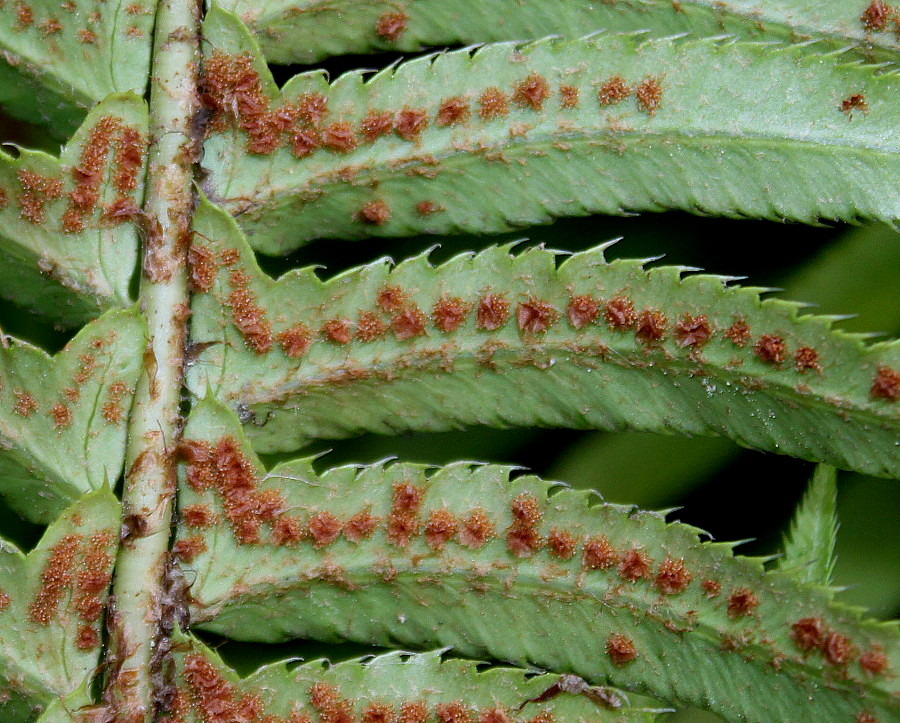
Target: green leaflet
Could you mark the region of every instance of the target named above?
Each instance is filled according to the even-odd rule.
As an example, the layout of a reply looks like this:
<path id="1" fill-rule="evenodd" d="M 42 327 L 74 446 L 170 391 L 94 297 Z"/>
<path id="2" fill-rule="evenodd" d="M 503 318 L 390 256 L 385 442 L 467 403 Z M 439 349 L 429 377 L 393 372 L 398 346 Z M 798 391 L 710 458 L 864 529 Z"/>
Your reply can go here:
<path id="1" fill-rule="evenodd" d="M 597 433 L 576 442 L 556 460 L 547 474 L 554 479 L 564 479 L 575 487 L 602 489 L 606 500 L 628 502 L 645 508 L 674 501 L 737 456 L 741 450 L 722 438 L 686 438 L 638 433 L 611 434 Z M 874 328 L 894 334 L 900 330 L 900 294 L 896 293 L 896 269 L 900 268 L 900 236 L 886 225 L 852 229 L 784 282 L 784 296 L 818 304 L 817 311 L 828 313 L 857 312 L 857 316 L 840 322 L 843 329 L 862 333 Z"/>
<path id="2" fill-rule="evenodd" d="M 330 55 L 384 51 L 415 51 L 424 47 L 534 38 L 554 34 L 575 37 L 597 28 L 612 31 L 648 30 L 657 36 L 689 32 L 697 36 L 727 34 L 754 39 L 792 41 L 820 38 L 835 49 L 858 43 L 864 56 L 879 60 L 895 58 L 890 51 L 900 49 L 890 22 L 873 18 L 868 29 L 861 18 L 867 0 L 728 0 L 724 3 L 713 0 L 630 0 L 615 2 L 548 2 L 541 0 L 458 0 L 450 4 L 441 0 L 399 0 L 388 5 L 370 0 L 280 0 L 260 3 L 249 0 L 221 0 L 220 6 L 238 15 L 253 32 L 270 63 L 311 63 Z"/>
<path id="3" fill-rule="evenodd" d="M 0 6 L 0 102 L 8 112 L 18 117 L 45 124 L 54 137 L 64 140 L 75 130 L 90 107 L 111 93 L 133 91 L 143 94 L 149 74 L 151 37 L 155 10 L 155 0 L 136 0 L 125 3 L 98 3 L 93 0 L 10 0 Z"/>
<path id="4" fill-rule="evenodd" d="M 547 222 L 558 216 L 672 208 L 720 215 L 799 220 L 868 218 L 892 221 L 900 217 L 900 150 L 895 127 L 899 75 L 852 63 L 839 53 L 817 54 L 806 48 L 716 40 L 656 39 L 601 34 L 578 40 L 546 40 L 523 46 L 504 43 L 421 58 L 380 72 L 366 81 L 361 73 L 348 73 L 329 85 L 321 71 L 298 75 L 285 85 L 282 100 L 253 40 L 234 16 L 214 8 L 204 21 L 206 93 L 217 108 L 205 147 L 206 193 L 239 219 L 257 251 L 282 254 L 314 238 L 494 231 Z"/>
<path id="5" fill-rule="evenodd" d="M 144 321 L 136 308 L 110 312 L 86 326 L 54 359 L 29 344 L 3 336 L 4 348 L 0 349 L 0 492 L 14 509 L 31 521 L 47 523 L 86 492 L 114 482 L 121 473 L 124 460 L 127 419 L 144 349 Z"/>
<path id="6" fill-rule="evenodd" d="M 130 305 L 129 285 L 137 260 L 138 231 L 131 221 L 143 201 L 147 108 L 141 98 L 129 93 L 110 96 L 94 109 L 62 152 L 60 160 L 44 153 L 20 149 L 17 158 L 0 151 L 0 294 L 68 326 L 77 326 L 111 307 Z"/>
<path id="7" fill-rule="evenodd" d="M 531 425 L 725 435 L 742 444 L 884 476 L 900 476 L 898 408 L 881 387 L 900 366 L 900 344 L 864 345 L 860 337 L 833 330 L 831 318 L 798 315 L 798 305 L 779 300 L 760 301 L 757 288 L 729 288 L 723 276 L 683 276 L 683 267 L 646 268 L 640 260 L 605 261 L 602 247 L 568 257 L 557 269 L 558 253 L 534 247 L 512 257 L 508 246 L 457 257 L 434 269 L 423 254 L 392 268 L 386 259 L 345 273 L 323 284 L 311 269 L 295 270 L 276 282 L 261 272 L 232 218 L 204 201 L 195 213 L 192 278 L 200 290 L 193 299 L 192 338 L 200 350 L 187 376 L 189 388 L 199 397 L 210 387 L 217 397 L 242 413 L 257 451 L 289 451 L 315 438 L 341 438 L 361 432 L 439 431 L 475 424 L 498 426 Z"/>
<path id="8" fill-rule="evenodd" d="M 859 618 L 859 610 L 835 605 L 821 587 L 798 584 L 789 574 L 765 573 L 759 560 L 733 557 L 731 544 L 699 543 L 697 528 L 664 521 L 663 515 L 594 502 L 591 492 L 561 489 L 530 475 L 510 480 L 510 468 L 459 462 L 437 470 L 410 464 L 339 467 L 317 476 L 309 459 L 282 464 L 265 474 L 233 414 L 218 403 L 204 400 L 193 410 L 185 430 L 184 455 L 189 463 L 179 491 L 181 521 L 174 549 L 197 574 L 191 593 L 193 624 L 234 638 L 274 642 L 292 637 L 423 647 L 451 645 L 458 654 L 535 665 L 648 694 L 671 703 L 700 705 L 730 720 L 785 721 L 801 709 L 813 721 L 847 721 L 865 710 L 886 721 L 897 716 L 896 678 L 883 672 L 900 664 L 896 627 Z"/>
<path id="9" fill-rule="evenodd" d="M 826 586 L 831 584 L 835 562 L 834 553 L 837 535 L 837 490 L 836 469 L 819 464 L 792 522 L 790 534 L 785 541 L 785 555 L 779 561 L 779 568 L 795 576 L 798 581 Z"/>
<path id="10" fill-rule="evenodd" d="M 101 623 L 119 535 L 120 505 L 107 485 L 73 503 L 46 531 L 37 547 L 26 556 L 10 543 L 0 540 L 0 695 L 3 701 L 0 708 L 5 720 L 29 720 L 55 700 L 72 694 L 80 702 L 86 702 L 85 689 L 77 690 L 94 676 L 99 662 Z"/>
<path id="11" fill-rule="evenodd" d="M 560 676 L 547 674 L 527 676 L 527 671 L 496 667 L 480 673 L 475 662 L 456 659 L 443 660 L 440 651 L 418 655 L 396 651 L 376 657 L 330 665 L 323 659 L 293 667 L 289 661 L 267 665 L 244 680 L 226 666 L 216 654 L 196 640 L 176 640 L 176 660 L 179 682 L 174 714 L 186 721 L 205 721 L 204 710 L 217 700 L 230 709 L 265 715 L 268 722 L 275 723 L 305 715 L 314 720 L 336 720 L 327 715 L 341 710 L 349 714 L 348 720 L 383 721 L 397 720 L 431 720 L 437 711 L 467 711 L 469 716 L 489 716 L 488 721 L 615 721 L 619 723 L 656 720 L 658 711 L 628 706 L 627 697 L 609 688 L 592 689 L 580 694 L 559 691 Z M 579 681 L 569 678 L 561 681 L 577 686 Z M 547 701 L 532 702 L 547 692 Z M 551 714 L 552 718 L 539 718 L 540 713 Z M 423 711 L 427 717 L 413 717 Z M 460 717 L 451 720 L 470 720 Z"/>

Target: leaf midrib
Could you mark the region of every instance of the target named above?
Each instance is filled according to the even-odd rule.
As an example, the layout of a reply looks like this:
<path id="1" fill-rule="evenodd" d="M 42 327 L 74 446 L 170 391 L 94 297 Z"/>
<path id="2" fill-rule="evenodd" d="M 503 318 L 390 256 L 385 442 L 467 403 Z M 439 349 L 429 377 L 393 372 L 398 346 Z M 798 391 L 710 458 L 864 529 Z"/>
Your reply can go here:
<path id="1" fill-rule="evenodd" d="M 304 181 L 291 186 L 278 186 L 274 179 L 278 174 L 270 174 L 269 193 L 220 198 L 221 202 L 243 201 L 247 206 L 233 213 L 237 216 L 258 211 L 261 206 L 276 206 L 288 187 L 295 193 L 311 188 L 329 185 L 346 188 L 347 183 L 339 177 L 352 172 L 355 186 L 389 175 L 399 175 L 407 169 L 426 166 L 441 171 L 440 163 L 486 163 L 485 153 L 525 154 L 536 151 L 557 151 L 553 144 L 562 142 L 589 146 L 598 145 L 614 151 L 617 144 L 635 145 L 657 143 L 664 145 L 675 144 L 685 146 L 721 145 L 753 148 L 763 146 L 770 150 L 784 149 L 785 155 L 808 152 L 836 155 L 861 152 L 892 159 L 900 153 L 900 147 L 874 148 L 870 144 L 798 139 L 775 135 L 725 133 L 692 133 L 685 131 L 652 132 L 633 130 L 598 130 L 593 133 L 566 131 L 536 139 L 518 140 L 481 147 L 476 150 L 448 150 L 431 154 L 427 150 L 405 157 L 392 158 L 373 169 L 370 158 L 316 172 Z M 269 165 L 273 171 L 279 160 L 273 156 Z M 232 154 L 231 169 L 240 161 L 240 155 L 235 162 Z M 231 177 L 223 184 L 230 187 Z M 502 158 L 490 162 L 503 163 Z"/>
<path id="2" fill-rule="evenodd" d="M 553 340 L 536 346 L 502 347 L 497 349 L 498 353 L 525 355 L 532 352 L 567 357 L 556 360 L 558 364 L 572 363 L 571 356 L 593 360 L 600 365 L 611 363 L 624 368 L 639 369 L 651 363 L 654 368 L 671 371 L 680 376 L 687 375 L 702 363 L 703 374 L 694 374 L 695 377 L 706 376 L 732 384 L 736 388 L 742 388 L 747 378 L 764 385 L 754 388 L 753 392 L 772 395 L 808 407 L 833 409 L 835 404 L 829 403 L 818 393 L 800 394 L 785 382 L 779 382 L 761 374 L 740 373 L 740 367 L 733 371 L 706 362 L 672 357 L 665 354 L 649 354 L 634 360 L 625 352 L 606 346 L 609 355 L 572 348 L 578 342 Z M 459 372 L 455 369 L 438 372 L 433 369 L 436 359 L 443 363 L 450 355 L 453 362 L 478 367 L 487 372 L 492 371 L 480 361 L 479 348 L 492 339 L 487 336 L 477 344 L 466 344 L 452 351 L 441 349 L 441 355 L 433 355 L 424 359 L 418 354 L 390 354 L 389 359 L 356 366 L 363 368 L 378 380 L 380 373 L 390 372 L 394 379 L 414 378 L 417 372 L 452 375 Z M 240 401 L 251 406 L 261 404 L 284 404 L 308 388 L 325 388 L 342 383 L 336 381 L 329 381 L 322 373 L 299 379 L 293 384 L 279 385 L 279 391 L 263 394 L 266 390 L 263 385 L 253 385 L 254 395 L 241 397 Z M 871 410 L 853 403 L 849 398 L 842 407 L 874 426 L 882 426 L 885 421 Z M 522 360 L 522 367 L 533 366 L 532 362 Z M 500 363 L 514 365 L 516 361 L 505 359 Z M 785 369 L 779 373 L 793 373 Z M 348 377 L 354 374 L 348 368 Z M 299 377 L 299 366 L 295 371 Z"/>

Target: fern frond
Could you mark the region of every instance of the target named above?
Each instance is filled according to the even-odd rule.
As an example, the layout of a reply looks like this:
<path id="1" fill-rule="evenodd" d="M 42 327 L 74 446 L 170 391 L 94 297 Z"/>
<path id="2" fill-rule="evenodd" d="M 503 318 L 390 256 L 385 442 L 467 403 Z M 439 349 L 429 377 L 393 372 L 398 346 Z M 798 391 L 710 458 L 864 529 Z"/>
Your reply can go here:
<path id="1" fill-rule="evenodd" d="M 309 459 L 285 463 L 266 473 L 246 442 L 236 416 L 217 402 L 204 400 L 193 410 L 186 427 L 183 450 L 188 463 L 180 489 L 181 521 L 174 549 L 195 571 L 191 615 L 195 625 L 233 638 L 271 642 L 298 637 L 426 648 L 448 644 L 459 654 L 533 665 L 648 694 L 668 702 L 697 704 L 731 720 L 784 721 L 801 709 L 810 720 L 846 721 L 865 710 L 888 720 L 897 715 L 896 680 L 886 672 L 900 664 L 896 627 L 860 619 L 859 611 L 835 605 L 820 587 L 800 584 L 787 575 L 765 573 L 759 560 L 733 557 L 731 544 L 699 543 L 697 529 L 628 507 L 595 503 L 590 492 L 561 489 L 530 475 L 510 479 L 511 468 L 460 462 L 437 470 L 410 464 L 339 467 L 318 476 Z M 808 637 L 810 625 L 822 639 Z"/>
<path id="2" fill-rule="evenodd" d="M 80 325 L 108 308 L 131 305 L 129 285 L 137 263 L 138 231 L 134 223 L 143 199 L 146 142 L 148 118 L 146 105 L 140 97 L 130 93 L 108 96 L 89 115 L 57 159 L 44 153 L 19 149 L 16 158 L 0 150 L 0 295 L 68 326 Z"/>
<path id="3" fill-rule="evenodd" d="M 450 5 L 442 0 L 400 1 L 388 5 L 370 0 L 279 0 L 260 3 L 253 0 L 222 0 L 219 5 L 240 17 L 253 32 L 270 63 L 311 63 L 332 55 L 385 51 L 415 51 L 425 47 L 525 39 L 557 34 L 573 38 L 595 28 L 618 32 L 647 31 L 657 36 L 691 33 L 697 37 L 725 34 L 757 40 L 799 41 L 814 38 L 835 49 L 857 44 L 861 56 L 877 61 L 895 60 L 900 47 L 889 22 L 864 17 L 865 3 L 857 0 L 832 0 L 823 3 L 806 0 L 678 0 L 630 0 L 626 2 L 548 2 L 541 0 L 457 0 Z"/>
<path id="4" fill-rule="evenodd" d="M 275 719 L 312 720 L 342 714 L 349 720 L 375 721 L 444 719 L 452 711 L 458 716 L 452 720 L 484 720 L 498 723 L 518 721 L 589 721 L 625 723 L 639 722 L 652 723 L 660 711 L 629 706 L 628 697 L 612 689 L 592 687 L 575 677 L 547 674 L 529 675 L 528 671 L 494 667 L 480 673 L 475 662 L 456 659 L 443 660 L 441 652 L 413 654 L 400 651 L 331 665 L 323 659 L 295 666 L 288 661 L 267 665 L 244 680 L 228 668 L 216 653 L 195 639 L 176 639 L 176 663 L 179 682 L 173 712 L 186 721 L 203 721 L 220 706 L 239 711 L 253 711 Z"/>
<path id="5" fill-rule="evenodd" d="M 779 568 L 795 576 L 799 581 L 826 586 L 831 584 L 835 561 L 834 554 L 838 529 L 837 514 L 837 477 L 835 469 L 826 465 L 819 465 L 791 524 L 790 535 L 786 538 L 784 555 L 779 561 Z"/>
<path id="6" fill-rule="evenodd" d="M 33 720 L 38 713 L 56 700 L 73 694 L 80 702 L 86 702 L 86 690 L 97 669 L 103 631 L 102 618 L 119 535 L 120 505 L 107 485 L 84 496 L 70 507 L 45 532 L 38 546 L 26 556 L 10 543 L 0 539 L 0 710 L 6 720 Z"/>
<path id="7" fill-rule="evenodd" d="M 48 523 L 83 494 L 118 479 L 124 464 L 127 419 L 144 349 L 145 323 L 137 309 L 110 312 L 86 326 L 55 358 L 28 344 L 2 335 L 0 353 L 0 492 L 12 508 L 31 521 Z"/>
<path id="8" fill-rule="evenodd" d="M 821 54 L 802 48 L 717 40 L 645 39 L 641 36 L 596 35 L 580 40 L 549 39 L 526 45 L 503 43 L 422 58 L 385 70 L 366 80 L 360 72 L 343 75 L 330 85 L 318 71 L 294 77 L 279 94 L 251 37 L 235 17 L 215 8 L 205 17 L 205 84 L 215 111 L 205 147 L 206 193 L 238 218 L 256 250 L 281 254 L 319 237 L 352 238 L 450 232 L 492 232 L 547 222 L 558 216 L 671 208 L 711 214 L 805 221 L 900 218 L 900 144 L 894 131 L 900 76 L 855 64 L 839 53 Z"/>
<path id="9" fill-rule="evenodd" d="M 533 247 L 513 257 L 506 246 L 457 257 L 434 269 L 424 254 L 392 268 L 386 259 L 321 282 L 312 269 L 297 270 L 274 282 L 260 270 L 234 221 L 205 201 L 195 213 L 192 275 L 198 290 L 193 303 L 192 336 L 200 351 L 186 378 L 197 397 L 212 392 L 252 421 L 247 428 L 258 451 L 294 450 L 313 438 L 339 438 L 363 432 L 439 431 L 477 423 L 498 426 L 533 425 L 723 435 L 749 446 L 885 476 L 900 476 L 900 451 L 896 445 L 900 416 L 892 389 L 900 366 L 900 344 L 864 345 L 860 337 L 833 330 L 831 319 L 799 314 L 798 305 L 778 300 L 760 301 L 758 289 L 730 287 L 720 276 L 684 276 L 681 267 L 646 268 L 642 260 L 605 261 L 602 247 L 570 256 L 558 267 L 558 253 Z"/>
<path id="10" fill-rule="evenodd" d="M 150 73 L 150 49 L 156 1 L 152 0 L 137 0 L 127 3 L 98 3 L 93 0 L 30 0 L 0 3 L 0 104 L 11 114 L 29 121 L 46 125 L 49 134 L 63 141 L 75 130 L 89 108 L 110 94 L 133 91 L 143 94 Z"/>

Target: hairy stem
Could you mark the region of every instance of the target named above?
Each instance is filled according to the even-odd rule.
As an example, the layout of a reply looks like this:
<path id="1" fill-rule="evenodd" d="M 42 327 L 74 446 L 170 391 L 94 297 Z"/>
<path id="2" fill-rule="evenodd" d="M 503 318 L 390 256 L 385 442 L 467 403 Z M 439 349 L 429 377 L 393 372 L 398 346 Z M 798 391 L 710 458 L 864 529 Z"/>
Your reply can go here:
<path id="1" fill-rule="evenodd" d="M 150 720 L 166 696 L 161 674 L 166 650 L 163 635 L 171 630 L 171 607 L 164 592 L 171 519 L 171 503 L 176 489 L 173 456 L 181 425 L 179 410 L 188 297 L 185 264 L 193 202 L 192 173 L 197 145 L 191 133 L 197 105 L 200 3 L 196 0 L 165 0 L 159 4 L 156 23 L 151 100 L 151 144 L 144 218 L 146 224 L 140 299 L 148 324 L 149 336 L 130 425 L 124 498 L 124 541 L 118 558 L 114 590 L 116 604 L 112 627 L 113 674 L 108 682 L 108 698 L 117 710 L 116 719 L 127 721 Z"/>

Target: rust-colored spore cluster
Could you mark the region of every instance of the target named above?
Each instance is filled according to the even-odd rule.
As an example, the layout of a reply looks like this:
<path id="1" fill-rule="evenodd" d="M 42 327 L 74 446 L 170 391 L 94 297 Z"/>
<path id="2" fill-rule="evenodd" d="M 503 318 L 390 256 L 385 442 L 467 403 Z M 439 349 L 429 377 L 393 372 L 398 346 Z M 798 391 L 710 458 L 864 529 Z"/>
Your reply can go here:
<path id="1" fill-rule="evenodd" d="M 752 615 L 759 603 L 759 599 L 753 591 L 746 587 L 741 587 L 734 590 L 728 598 L 727 613 L 730 617 L 742 617 Z"/>
<path id="2" fill-rule="evenodd" d="M 544 543 L 539 531 L 539 525 L 543 515 L 538 500 L 532 495 L 523 492 L 511 501 L 510 508 L 513 519 L 512 523 L 507 529 L 506 542 L 508 550 L 517 557 L 528 557 L 540 550 Z"/>
<path id="3" fill-rule="evenodd" d="M 878 32 L 886 29 L 889 21 L 896 11 L 889 5 L 882 0 L 872 0 L 862 13 L 859 19 L 863 26 L 866 30 Z"/>
<path id="4" fill-rule="evenodd" d="M 660 79 L 656 77 L 647 76 L 636 86 L 635 93 L 639 109 L 649 115 L 654 115 L 661 105 L 662 101 L 662 87 Z"/>
<path id="5" fill-rule="evenodd" d="M 607 569 L 615 565 L 619 562 L 619 556 L 607 537 L 603 535 L 595 535 L 588 538 L 583 542 L 582 555 L 582 564 L 587 570 Z"/>
<path id="6" fill-rule="evenodd" d="M 687 589 L 693 578 L 693 576 L 688 570 L 683 560 L 667 556 L 659 566 L 655 580 L 655 584 L 658 590 L 663 593 L 668 595 L 672 595 L 680 593 Z"/>
<path id="7" fill-rule="evenodd" d="M 424 497 L 424 492 L 421 488 L 409 483 L 399 483 L 394 485 L 391 511 L 388 518 L 388 538 L 391 543 L 399 547 L 407 547 L 412 537 L 418 534 L 420 529 L 419 511 Z"/>
<path id="8" fill-rule="evenodd" d="M 494 293 L 487 293 L 479 300 L 476 312 L 476 322 L 477 328 L 486 331 L 493 331 L 498 329 L 507 322 L 509 314 L 509 302 L 503 295 Z"/>
<path id="9" fill-rule="evenodd" d="M 888 366 L 880 366 L 877 370 L 870 392 L 871 396 L 876 399 L 880 399 L 893 402 L 900 398 L 900 372 Z"/>
<path id="10" fill-rule="evenodd" d="M 607 106 L 616 105 L 623 101 L 631 94 L 632 90 L 621 76 L 615 74 L 602 83 L 598 91 L 598 100 L 601 106 Z"/>
<path id="11" fill-rule="evenodd" d="M 642 550 L 637 548 L 631 548 L 622 554 L 618 569 L 618 573 L 621 578 L 630 582 L 635 582 L 644 578 L 649 578 L 652 566 L 652 561 L 648 555 Z"/>
<path id="12" fill-rule="evenodd" d="M 205 723 L 222 723 L 239 720 L 262 720 L 263 705 L 261 699 L 254 695 L 242 695 L 233 684 L 224 679 L 210 662 L 201 654 L 193 653 L 185 656 L 183 674 L 188 686 L 191 706 L 196 708 Z"/>
<path id="13" fill-rule="evenodd" d="M 376 34 L 383 40 L 390 42 L 396 42 L 406 30 L 407 26 L 408 17 L 405 13 L 399 12 L 391 12 L 380 15 L 376 22 L 375 29 Z"/>
<path id="14" fill-rule="evenodd" d="M 868 112 L 868 105 L 864 95 L 859 93 L 853 94 L 842 100 L 839 107 L 842 112 L 852 118 L 853 111 Z"/>
<path id="15" fill-rule="evenodd" d="M 606 643 L 606 652 L 613 664 L 619 666 L 624 665 L 634 660 L 638 657 L 638 653 L 632 640 L 621 634 L 614 633 L 609 636 Z"/>
<path id="16" fill-rule="evenodd" d="M 63 184 L 62 179 L 44 176 L 21 167 L 17 172 L 17 178 L 21 187 L 22 191 L 18 198 L 20 209 L 20 216 L 27 221 L 34 224 L 43 224 L 45 220 L 45 207 L 48 202 L 63 197 Z"/>
<path id="17" fill-rule="evenodd" d="M 29 607 L 29 620 L 36 625 L 47 626 L 56 618 L 67 591 L 71 592 L 71 608 L 83 624 L 79 633 L 77 645 L 82 651 L 92 649 L 99 645 L 99 635 L 96 628 L 104 607 L 104 597 L 111 580 L 113 562 L 110 549 L 115 540 L 114 532 L 107 530 L 93 532 L 85 541 L 84 536 L 76 534 L 66 534 L 50 550 L 40 577 L 40 585 Z"/>
<path id="18" fill-rule="evenodd" d="M 545 332 L 558 320 L 559 313 L 552 305 L 536 297 L 532 297 L 527 300 L 518 304 L 517 315 L 517 321 L 519 329 L 526 334 L 535 335 Z"/>
<path id="19" fill-rule="evenodd" d="M 531 73 L 528 77 L 516 84 L 513 96 L 513 100 L 519 105 L 535 111 L 541 111 L 545 102 L 550 95 L 550 90 L 549 85 L 543 77 L 536 73 Z"/>
<path id="20" fill-rule="evenodd" d="M 459 529 L 459 522 L 449 509 L 445 508 L 433 509 L 429 514 L 425 526 L 425 538 L 426 542 L 432 549 L 439 550 L 443 550 L 448 542 L 455 537 Z"/>
<path id="21" fill-rule="evenodd" d="M 857 649 L 846 636 L 830 628 L 820 617 L 804 617 L 791 625 L 791 637 L 796 647 L 805 654 L 820 653 L 828 664 L 838 667 L 846 666 L 858 657 L 859 666 L 868 676 L 884 675 L 887 671 L 887 658 L 882 649 L 876 646 L 865 651 L 860 655 Z"/>
<path id="22" fill-rule="evenodd" d="M 229 275 L 229 282 L 231 289 L 227 303 L 231 307 L 233 323 L 243 337 L 245 342 L 249 348 L 260 354 L 268 352 L 272 345 L 272 328 L 266 317 L 265 309 L 256 303 L 256 294 L 249 288 L 249 277 L 242 269 L 232 269 Z"/>
<path id="23" fill-rule="evenodd" d="M 218 268 L 218 263 L 212 251 L 202 243 L 192 242 L 188 252 L 189 280 L 191 289 L 196 292 L 208 292 L 212 290 Z"/>
<path id="24" fill-rule="evenodd" d="M 215 445 L 193 440 L 184 442 L 180 448 L 181 456 L 188 463 L 187 482 L 197 492 L 214 489 L 222 498 L 225 515 L 238 541 L 244 544 L 259 542 L 260 527 L 265 522 L 271 523 L 279 516 L 284 506 L 283 496 L 276 490 L 257 490 L 258 479 L 251 463 L 242 453 L 237 442 L 232 437 L 224 436 Z"/>
<path id="25" fill-rule="evenodd" d="M 471 549 L 479 549 L 489 542 L 495 535 L 495 531 L 494 526 L 487 514 L 482 508 L 475 508 L 461 521 L 461 526 L 459 534 L 459 541 L 462 545 Z"/>

